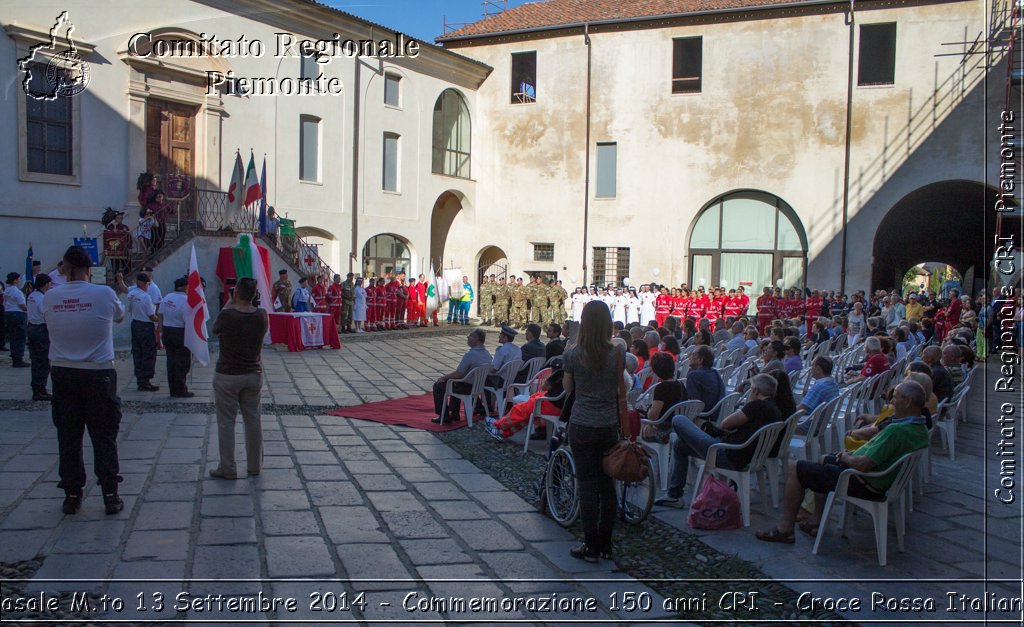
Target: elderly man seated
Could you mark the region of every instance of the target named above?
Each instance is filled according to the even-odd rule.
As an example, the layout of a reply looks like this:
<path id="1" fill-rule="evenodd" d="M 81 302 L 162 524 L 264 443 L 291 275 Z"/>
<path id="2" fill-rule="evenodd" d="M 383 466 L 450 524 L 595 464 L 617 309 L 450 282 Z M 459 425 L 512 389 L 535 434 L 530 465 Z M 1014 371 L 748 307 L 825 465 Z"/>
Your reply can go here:
<path id="1" fill-rule="evenodd" d="M 812 363 L 811 374 L 814 381 L 797 408 L 803 410 L 808 417 L 799 423 L 797 427 L 797 433 L 807 434 L 811 426 L 809 416 L 819 406 L 829 402 L 838 397 L 840 391 L 838 384 L 832 376 L 834 364 L 829 357 L 822 355 L 815 358 Z"/>
<path id="2" fill-rule="evenodd" d="M 889 369 L 889 362 L 886 356 L 882 351 L 881 342 L 879 338 L 875 336 L 870 336 L 864 341 L 865 348 L 866 360 L 858 373 L 848 378 L 846 383 L 850 384 L 855 383 L 886 371 Z"/>
<path id="3" fill-rule="evenodd" d="M 682 497 L 686 484 L 690 456 L 705 459 L 710 446 L 718 443 L 741 444 L 747 441 L 759 428 L 782 419 L 780 412 L 774 401 L 777 388 L 777 380 L 769 374 L 758 374 L 751 379 L 750 400 L 734 413 L 725 417 L 716 425 L 710 421 L 679 416 L 673 417 L 673 428 L 678 438 L 673 443 L 673 458 L 667 498 L 659 499 L 656 504 L 679 508 L 685 506 Z M 752 446 L 738 451 L 721 451 L 716 461 L 719 467 L 742 469 L 748 464 L 754 452 Z"/>
<path id="4" fill-rule="evenodd" d="M 820 462 L 798 461 L 791 465 L 786 480 L 782 519 L 776 527 L 756 532 L 756 537 L 763 541 L 791 544 L 795 542 L 794 528 L 797 514 L 803 500 L 805 489 L 815 493 L 815 514 L 800 525 L 800 530 L 812 537 L 816 536 L 826 496 L 836 488 L 840 474 L 849 467 L 865 473 L 885 470 L 905 454 L 928 446 L 928 430 L 931 422 L 921 413 L 926 401 L 925 390 L 915 381 L 905 381 L 897 387 L 893 396 L 894 419 L 856 451 L 824 456 Z M 886 491 L 893 480 L 893 476 L 867 478 L 853 477 L 848 489 L 849 496 L 871 500 L 884 500 Z"/>

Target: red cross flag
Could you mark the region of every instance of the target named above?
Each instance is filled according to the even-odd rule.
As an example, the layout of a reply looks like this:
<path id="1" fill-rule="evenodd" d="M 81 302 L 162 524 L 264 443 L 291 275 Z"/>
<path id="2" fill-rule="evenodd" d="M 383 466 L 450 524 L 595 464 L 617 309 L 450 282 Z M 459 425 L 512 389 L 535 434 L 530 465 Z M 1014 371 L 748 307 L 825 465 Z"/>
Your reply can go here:
<path id="1" fill-rule="evenodd" d="M 188 309 L 186 313 L 185 336 L 184 344 L 202 365 L 207 366 L 210 360 L 208 337 L 206 322 L 209 318 L 209 312 L 198 268 L 194 244 L 192 244 L 188 278 L 187 295 Z"/>

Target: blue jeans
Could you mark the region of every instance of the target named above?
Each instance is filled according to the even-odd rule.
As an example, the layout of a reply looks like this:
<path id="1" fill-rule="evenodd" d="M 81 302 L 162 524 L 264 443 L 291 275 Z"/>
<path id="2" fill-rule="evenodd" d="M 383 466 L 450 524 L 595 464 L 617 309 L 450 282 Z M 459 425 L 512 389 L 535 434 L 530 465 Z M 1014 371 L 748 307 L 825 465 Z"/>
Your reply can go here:
<path id="1" fill-rule="evenodd" d="M 692 456 L 705 459 L 710 446 L 720 442 L 720 439 L 707 434 L 696 425 L 693 420 L 685 416 L 675 416 L 672 421 L 672 427 L 677 437 L 672 443 L 673 451 L 672 467 L 670 473 L 668 492 L 670 498 L 677 499 L 682 497 L 686 484 L 690 458 Z"/>
<path id="2" fill-rule="evenodd" d="M 460 301 L 459 306 L 459 322 L 464 325 L 468 324 L 470 309 L 471 301 Z"/>

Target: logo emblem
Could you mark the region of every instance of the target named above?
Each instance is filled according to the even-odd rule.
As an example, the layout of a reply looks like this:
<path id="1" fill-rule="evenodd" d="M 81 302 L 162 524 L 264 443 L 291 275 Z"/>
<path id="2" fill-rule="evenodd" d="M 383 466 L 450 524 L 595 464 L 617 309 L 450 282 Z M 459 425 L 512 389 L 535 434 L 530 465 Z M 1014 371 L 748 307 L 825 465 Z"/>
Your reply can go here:
<path id="1" fill-rule="evenodd" d="M 36 44 L 29 48 L 28 53 L 25 57 L 18 59 L 18 69 L 23 75 L 21 82 L 23 90 L 32 99 L 50 101 L 60 98 L 75 96 L 86 89 L 92 76 L 89 64 L 80 55 L 71 35 L 75 28 L 68 16 L 68 12 L 64 11 L 59 15 L 50 31 L 49 43 Z"/>

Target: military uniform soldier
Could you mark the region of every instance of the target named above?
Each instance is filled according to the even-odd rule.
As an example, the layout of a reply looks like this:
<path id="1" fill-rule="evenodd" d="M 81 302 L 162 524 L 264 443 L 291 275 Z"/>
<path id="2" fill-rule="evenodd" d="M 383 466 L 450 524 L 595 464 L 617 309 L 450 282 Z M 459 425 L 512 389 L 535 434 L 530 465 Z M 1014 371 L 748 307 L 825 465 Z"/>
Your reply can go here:
<path id="1" fill-rule="evenodd" d="M 514 327 L 524 328 L 527 323 L 527 302 L 529 295 L 527 288 L 523 283 L 522 278 L 518 278 L 511 288 L 511 296 L 512 304 L 510 314 L 510 321 Z"/>
<path id="2" fill-rule="evenodd" d="M 495 284 L 493 282 L 493 275 L 484 275 L 483 280 L 479 287 L 479 305 L 480 317 L 483 325 L 489 325 L 493 324 L 493 305 Z"/>
<path id="3" fill-rule="evenodd" d="M 354 332 L 353 323 L 353 314 L 355 295 L 354 273 L 349 272 L 345 281 L 341 283 L 341 327 L 338 331 L 345 332 Z"/>
<path id="4" fill-rule="evenodd" d="M 532 309 L 532 322 L 544 327 L 547 316 L 548 299 L 546 286 L 542 279 L 539 275 L 535 279 L 531 296 L 533 308 Z"/>
<path id="5" fill-rule="evenodd" d="M 545 285 L 545 292 L 547 296 L 547 306 L 545 310 L 545 319 L 547 324 L 558 321 L 556 314 L 556 307 L 558 303 L 558 294 L 557 289 L 555 286 L 555 282 L 553 279 Z"/>
<path id="6" fill-rule="evenodd" d="M 506 283 L 505 278 L 500 278 L 494 292 L 495 297 L 494 308 L 494 325 L 505 324 L 509 322 L 509 312 L 511 301 L 511 292 L 509 287 Z"/>
<path id="7" fill-rule="evenodd" d="M 552 307 L 553 317 L 552 322 L 562 324 L 568 319 L 565 307 L 566 300 L 569 298 L 569 295 L 562 285 L 562 282 L 559 280 L 554 282 L 555 292 L 555 296 L 553 300 Z"/>

